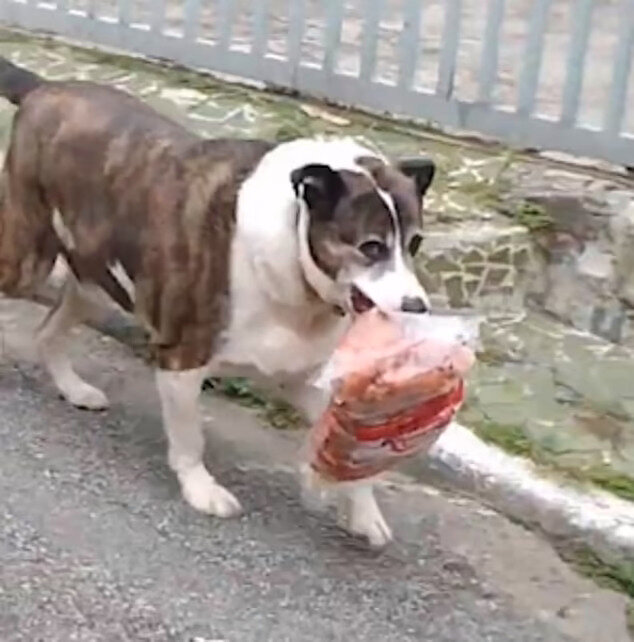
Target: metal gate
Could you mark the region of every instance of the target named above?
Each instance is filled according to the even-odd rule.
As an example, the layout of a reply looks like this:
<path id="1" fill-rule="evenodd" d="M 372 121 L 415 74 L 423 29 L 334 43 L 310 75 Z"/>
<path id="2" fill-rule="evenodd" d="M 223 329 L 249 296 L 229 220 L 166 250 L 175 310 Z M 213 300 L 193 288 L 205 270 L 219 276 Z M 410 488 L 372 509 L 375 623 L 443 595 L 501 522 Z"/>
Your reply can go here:
<path id="1" fill-rule="evenodd" d="M 0 0 L 0 21 L 6 25 L 55 34 L 77 40 L 180 63 L 192 67 L 258 81 L 345 105 L 401 116 L 447 128 L 480 133 L 517 147 L 562 151 L 634 166 L 634 0 L 215 0 L 58 0 L 54 3 L 31 0 Z"/>

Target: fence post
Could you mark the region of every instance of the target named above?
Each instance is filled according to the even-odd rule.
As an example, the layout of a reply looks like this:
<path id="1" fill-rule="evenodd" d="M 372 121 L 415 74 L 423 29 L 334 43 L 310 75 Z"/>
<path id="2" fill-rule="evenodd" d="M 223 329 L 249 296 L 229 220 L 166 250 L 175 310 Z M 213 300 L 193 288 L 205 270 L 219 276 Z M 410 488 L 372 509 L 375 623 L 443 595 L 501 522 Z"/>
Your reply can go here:
<path id="1" fill-rule="evenodd" d="M 445 12 L 442 39 L 443 44 L 440 56 L 436 94 L 442 98 L 449 99 L 453 93 L 456 68 L 457 54 L 460 35 L 462 6 L 462 0 L 446 0 L 445 4 L 446 8 Z"/>
<path id="2" fill-rule="evenodd" d="M 612 135 L 617 135 L 621 130 L 623 123 L 629 76 L 632 64 L 632 57 L 634 50 L 634 0 L 622 0 L 620 14 L 620 25 L 619 36 L 615 55 L 612 81 L 604 123 L 604 131 Z"/>
<path id="3" fill-rule="evenodd" d="M 233 24 L 235 20 L 236 8 L 236 4 L 235 0 L 220 0 L 218 4 L 218 17 L 217 46 L 222 51 L 227 51 L 230 47 L 232 38 Z"/>
<path id="4" fill-rule="evenodd" d="M 383 4 L 382 0 L 367 0 L 361 47 L 360 74 L 360 79 L 365 83 L 371 83 L 373 79 L 375 71 L 377 58 L 377 50 L 380 20 Z"/>
<path id="5" fill-rule="evenodd" d="M 492 97 L 494 88 L 497 81 L 499 58 L 499 48 L 500 32 L 505 10 L 505 0 L 489 0 L 486 18 L 486 26 L 484 36 L 483 49 L 480 66 L 479 77 L 478 102 L 490 104 Z"/>
<path id="6" fill-rule="evenodd" d="M 418 60 L 418 54 L 420 50 L 420 28 L 423 0 L 406 0 L 404 8 L 403 19 L 403 26 L 399 42 L 399 68 L 398 85 L 401 89 L 406 90 L 411 89 L 414 81 Z"/>
<path id="7" fill-rule="evenodd" d="M 252 54 L 256 60 L 265 57 L 268 43 L 268 30 L 269 4 L 269 0 L 253 0 L 253 31 Z"/>
<path id="8" fill-rule="evenodd" d="M 183 37 L 188 42 L 195 43 L 199 34 L 198 25 L 200 17 L 201 0 L 186 0 L 184 7 L 184 20 Z"/>
<path id="9" fill-rule="evenodd" d="M 166 0 L 153 0 L 152 5 L 151 28 L 153 33 L 157 35 L 161 35 L 163 31 L 165 18 L 166 4 Z"/>
<path id="10" fill-rule="evenodd" d="M 517 103 L 517 113 L 526 116 L 533 114 L 535 104 L 543 51 L 543 38 L 546 27 L 548 14 L 551 0 L 534 0 L 532 7 L 528 35 L 524 52 L 524 62 L 521 72 Z"/>
<path id="11" fill-rule="evenodd" d="M 566 79 L 564 89 L 560 122 L 565 125 L 570 126 L 576 123 L 585 67 L 585 63 L 589 40 L 591 25 L 591 18 L 595 0 L 577 0 L 571 14 L 572 35 L 568 53 L 566 72 Z"/>
<path id="12" fill-rule="evenodd" d="M 323 71 L 327 76 L 331 76 L 335 71 L 337 63 L 337 58 L 340 44 L 344 10 L 344 0 L 331 0 L 327 5 L 327 9 L 326 28 L 324 42 L 324 50 Z"/>

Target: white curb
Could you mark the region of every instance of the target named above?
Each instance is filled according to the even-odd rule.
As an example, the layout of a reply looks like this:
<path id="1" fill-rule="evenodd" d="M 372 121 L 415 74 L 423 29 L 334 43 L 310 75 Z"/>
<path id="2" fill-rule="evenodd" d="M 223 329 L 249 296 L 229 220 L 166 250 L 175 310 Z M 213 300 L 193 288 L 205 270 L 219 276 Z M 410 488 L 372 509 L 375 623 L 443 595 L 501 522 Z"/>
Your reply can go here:
<path id="1" fill-rule="evenodd" d="M 610 563 L 627 561 L 634 564 L 634 504 L 599 490 L 576 487 L 561 480 L 547 478 L 530 462 L 522 458 L 512 456 L 482 441 L 469 429 L 455 423 L 447 429 L 428 454 L 427 465 L 454 486 L 478 496 L 500 511 L 522 522 L 538 526 L 551 536 L 578 539 L 588 546 L 605 562 Z"/>

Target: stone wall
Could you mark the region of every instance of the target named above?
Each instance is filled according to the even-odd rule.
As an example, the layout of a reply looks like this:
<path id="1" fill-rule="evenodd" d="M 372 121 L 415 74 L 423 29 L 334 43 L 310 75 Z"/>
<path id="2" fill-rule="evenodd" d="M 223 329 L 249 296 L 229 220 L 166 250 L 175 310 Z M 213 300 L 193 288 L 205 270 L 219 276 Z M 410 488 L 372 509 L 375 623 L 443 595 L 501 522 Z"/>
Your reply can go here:
<path id="1" fill-rule="evenodd" d="M 490 223 L 473 223 L 437 229 L 427 232 L 423 250 L 418 262 L 418 272 L 420 278 L 437 303 L 454 307 L 473 307 L 483 310 L 515 310 L 523 307 L 526 289 L 527 276 L 530 272 L 533 251 L 530 236 L 525 228 L 518 226 L 501 226 Z"/>
<path id="2" fill-rule="evenodd" d="M 472 307 L 489 312 L 520 311 L 526 306 L 543 311 L 564 323 L 614 342 L 634 347 L 634 183 L 629 189 L 626 181 L 598 179 L 586 174 L 521 163 L 510 168 L 505 184 L 513 186 L 500 195 L 499 208 L 513 214 L 514 221 L 494 213 L 487 222 L 479 218 L 467 219 L 448 225 L 434 224 L 428 232 L 418 263 L 419 276 L 439 304 L 455 307 Z M 531 216 L 540 224 L 531 230 Z"/>

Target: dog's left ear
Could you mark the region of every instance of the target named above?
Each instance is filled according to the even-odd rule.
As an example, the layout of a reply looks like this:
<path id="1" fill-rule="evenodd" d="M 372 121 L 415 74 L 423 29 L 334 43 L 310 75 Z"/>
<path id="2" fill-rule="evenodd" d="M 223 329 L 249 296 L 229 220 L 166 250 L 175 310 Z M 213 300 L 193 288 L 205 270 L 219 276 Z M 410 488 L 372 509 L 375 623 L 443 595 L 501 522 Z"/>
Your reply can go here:
<path id="1" fill-rule="evenodd" d="M 423 196 L 428 189 L 435 175 L 436 167 L 434 163 L 430 158 L 422 157 L 401 159 L 397 164 L 398 169 L 407 176 L 414 179 L 419 196 Z"/>
<path id="2" fill-rule="evenodd" d="M 312 215 L 322 220 L 330 219 L 338 202 L 345 192 L 345 185 L 339 173 L 328 166 L 323 164 L 310 164 L 294 170 L 291 174 L 291 181 L 295 192 L 298 198 L 302 198 L 306 203 Z"/>

